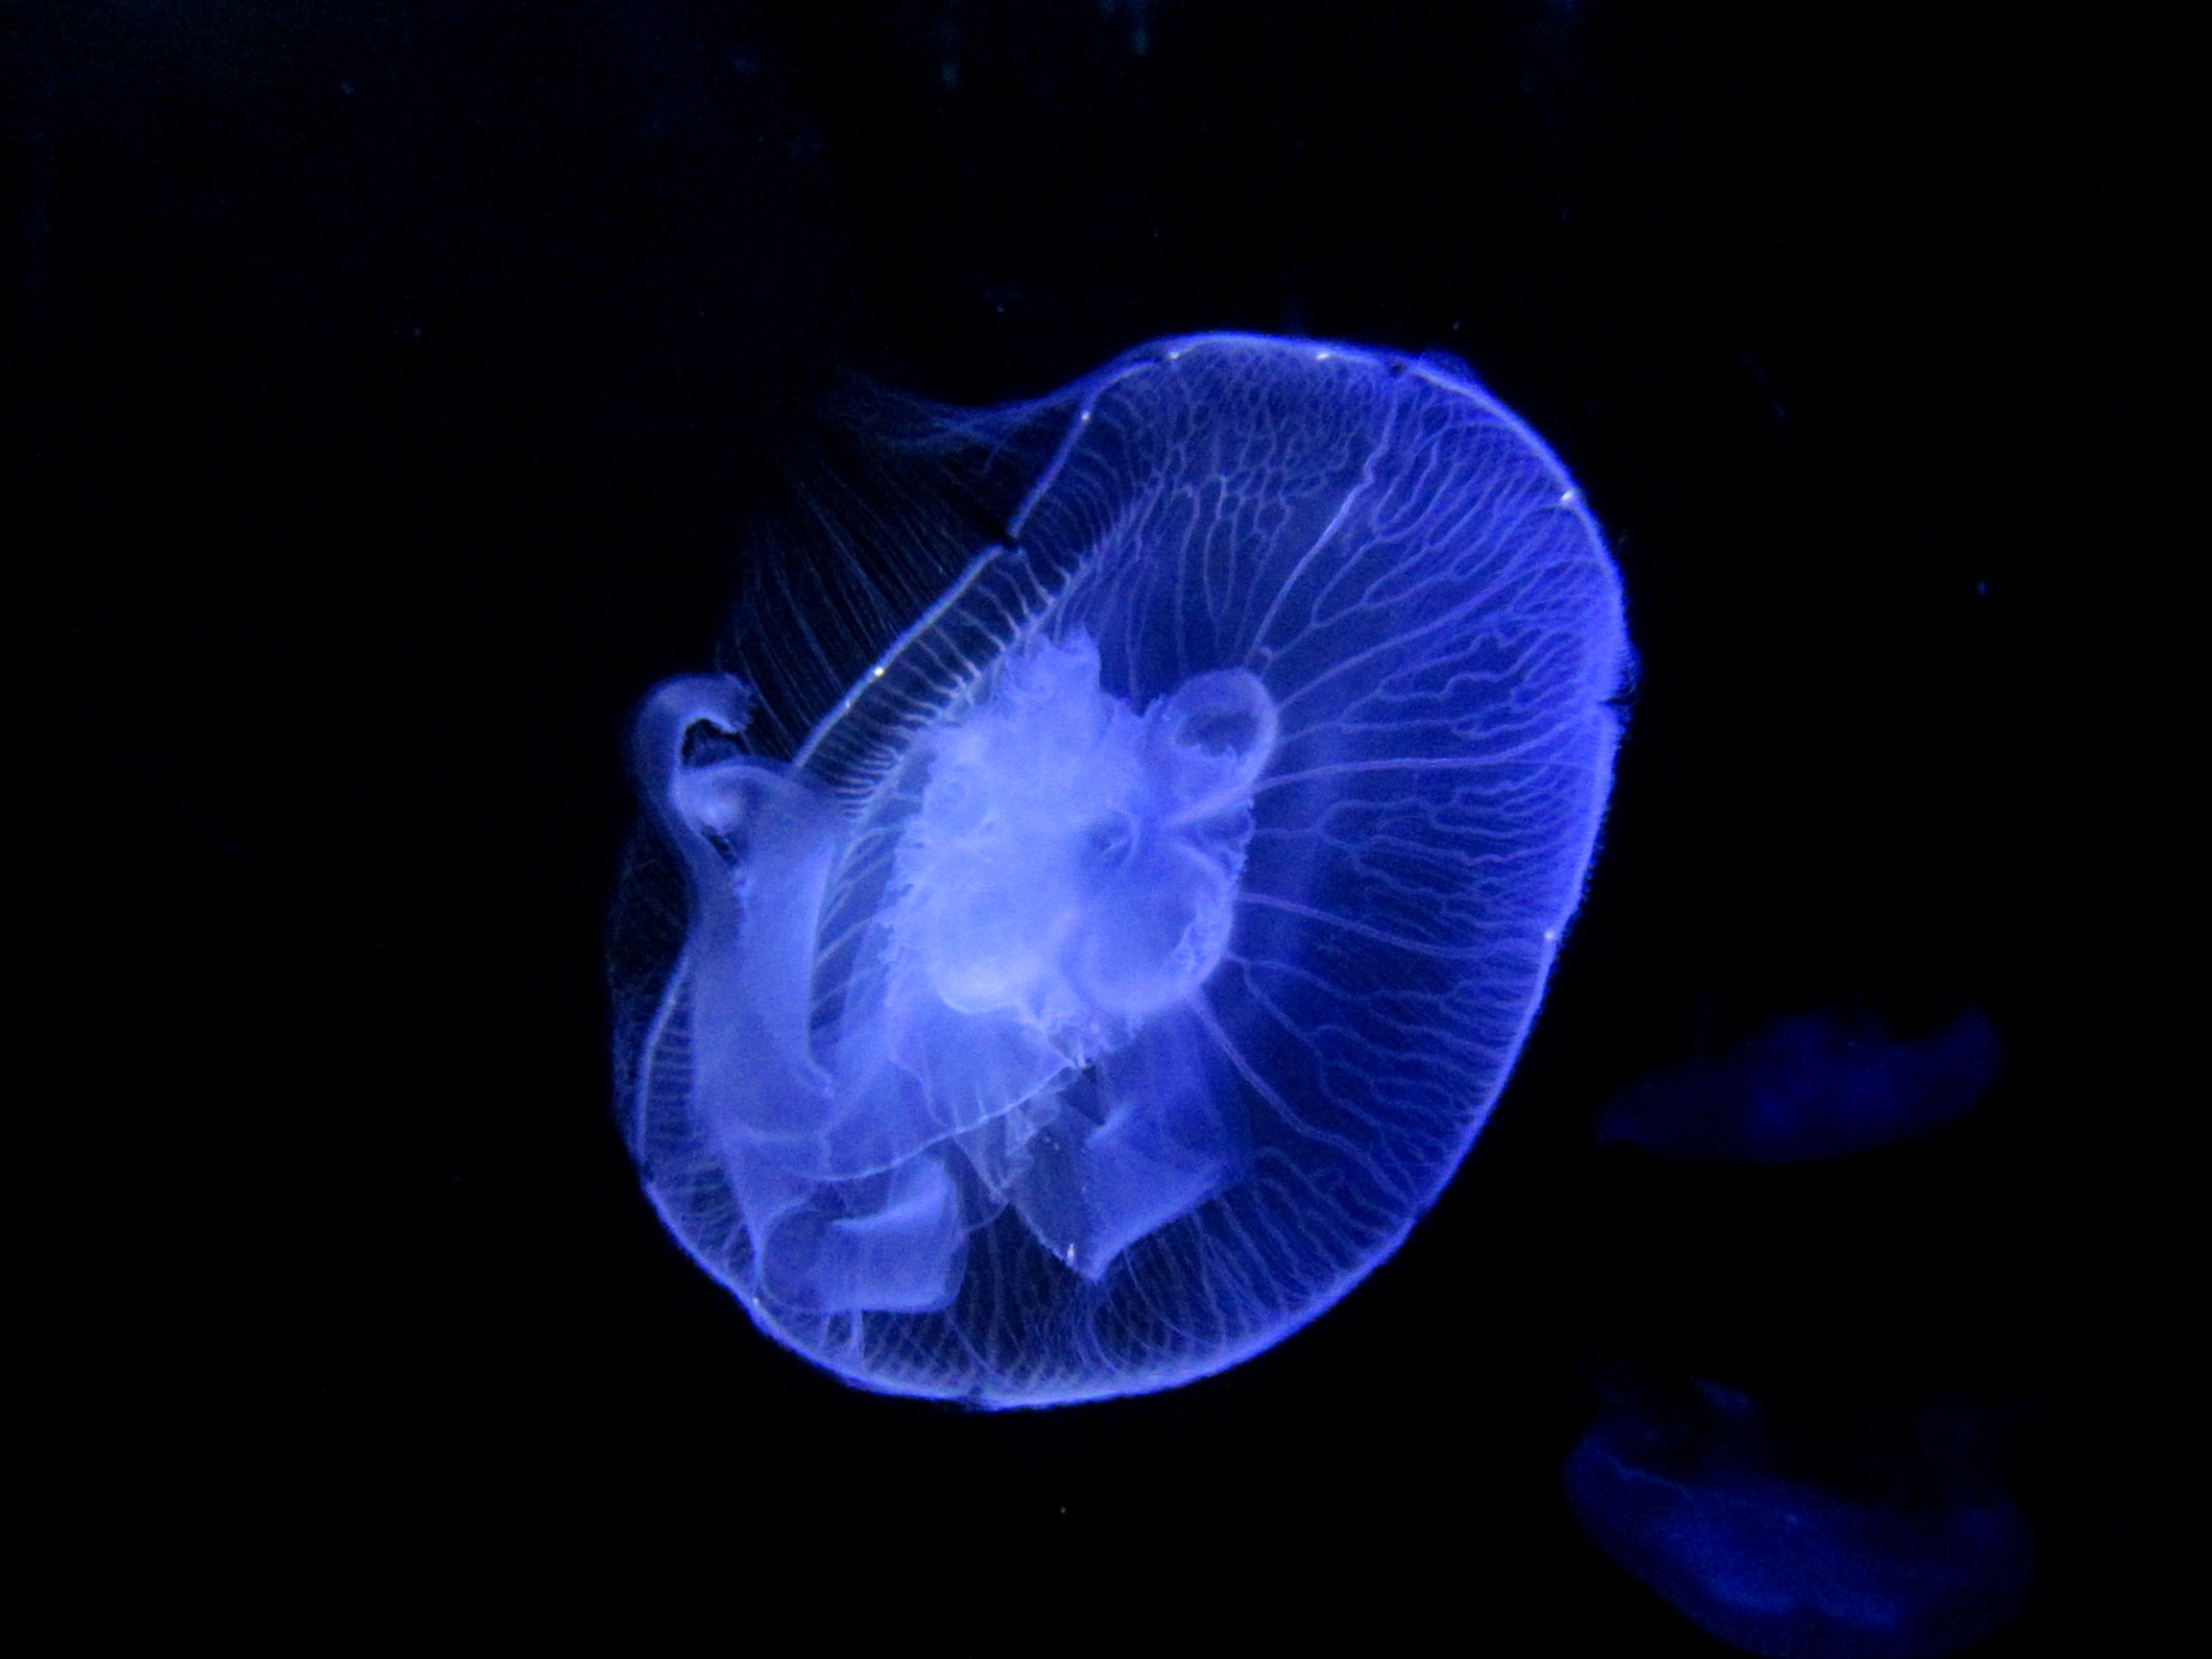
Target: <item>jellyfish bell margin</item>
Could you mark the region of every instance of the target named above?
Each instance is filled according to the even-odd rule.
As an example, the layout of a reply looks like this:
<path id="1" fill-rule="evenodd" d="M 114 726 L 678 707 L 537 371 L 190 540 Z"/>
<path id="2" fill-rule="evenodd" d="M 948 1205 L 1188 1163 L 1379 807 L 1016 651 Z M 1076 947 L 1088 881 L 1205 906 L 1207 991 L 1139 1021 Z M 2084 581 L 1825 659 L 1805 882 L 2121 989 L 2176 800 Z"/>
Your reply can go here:
<path id="1" fill-rule="evenodd" d="M 1577 491 L 1543 443 L 1456 369 L 1345 347 L 1238 335 L 1158 343 L 1038 403 L 944 419 L 920 447 L 947 469 L 1023 467 L 1019 496 L 996 535 L 916 549 L 881 591 L 937 592 L 881 626 L 862 667 L 827 660 L 841 617 L 796 614 L 763 648 L 771 671 L 810 650 L 818 685 L 852 675 L 785 754 L 755 714 L 756 674 L 671 682 L 640 712 L 634 754 L 656 848 L 636 863 L 618 900 L 661 943 L 615 965 L 637 987 L 615 1033 L 623 1122 L 649 1193 L 671 1231 L 772 1337 L 859 1386 L 995 1407 L 1047 1406 L 1173 1386 L 1248 1358 L 1320 1313 L 1395 1248 L 1457 1166 L 1510 1072 L 1583 884 L 1608 793 L 1628 650 L 1618 576 Z"/>

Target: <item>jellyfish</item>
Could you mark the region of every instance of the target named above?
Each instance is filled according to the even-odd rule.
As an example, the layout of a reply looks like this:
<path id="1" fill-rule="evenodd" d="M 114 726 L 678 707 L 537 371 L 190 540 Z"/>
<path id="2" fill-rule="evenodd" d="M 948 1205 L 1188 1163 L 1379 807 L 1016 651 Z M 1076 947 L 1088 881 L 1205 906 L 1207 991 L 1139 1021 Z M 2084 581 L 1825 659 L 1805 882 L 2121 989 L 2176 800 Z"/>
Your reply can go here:
<path id="1" fill-rule="evenodd" d="M 1610 1104 L 1599 1120 L 1599 1136 L 1686 1160 L 1791 1164 L 1841 1156 L 1931 1132 L 1961 1117 L 1977 1104 L 1996 1077 L 2001 1050 L 1996 1031 L 1982 1010 L 1972 1007 L 1931 1034 L 1915 1039 L 1895 1038 L 1874 1017 L 1827 1011 L 1785 1018 L 1719 1058 L 1668 1070 L 1639 1082 Z"/>
<path id="2" fill-rule="evenodd" d="M 911 463 L 1011 484 L 1004 518 L 907 554 L 903 574 L 942 588 L 909 614 L 828 566 L 785 583 L 794 610 L 757 626 L 758 672 L 677 679 L 651 694 L 635 723 L 634 761 L 653 835 L 624 902 L 674 918 L 646 1015 L 616 1034 L 623 1124 L 649 1195 L 673 1235 L 774 1339 L 855 1385 L 994 1407 L 1054 1405 L 1170 1387 L 1253 1357 L 1323 1311 L 1398 1247 L 1462 1159 L 1515 1063 L 1587 875 L 1609 788 L 1628 652 L 1618 576 L 1581 495 L 1545 445 L 1455 364 L 1311 342 L 1217 334 L 1149 345 L 1039 402 L 909 422 L 894 445 Z M 776 697 L 811 666 L 827 700 L 817 713 Z"/>
<path id="3" fill-rule="evenodd" d="M 1917 1435 L 1839 1435 L 1851 1455 L 1827 1455 L 1832 1479 L 1819 1478 L 1819 1456 L 1771 1429 L 1755 1401 L 1734 1391 L 1701 1383 L 1695 1401 L 1616 1403 L 1576 1446 L 1564 1468 L 1569 1503 L 1587 1533 L 1608 1555 L 1710 1634 L 1764 1659 L 1941 1659 L 1975 1646 L 2018 1615 L 2033 1579 L 2032 1538 L 2018 1505 L 1990 1477 L 1977 1446 L 1971 1407 L 1931 1408 L 1919 1414 Z"/>

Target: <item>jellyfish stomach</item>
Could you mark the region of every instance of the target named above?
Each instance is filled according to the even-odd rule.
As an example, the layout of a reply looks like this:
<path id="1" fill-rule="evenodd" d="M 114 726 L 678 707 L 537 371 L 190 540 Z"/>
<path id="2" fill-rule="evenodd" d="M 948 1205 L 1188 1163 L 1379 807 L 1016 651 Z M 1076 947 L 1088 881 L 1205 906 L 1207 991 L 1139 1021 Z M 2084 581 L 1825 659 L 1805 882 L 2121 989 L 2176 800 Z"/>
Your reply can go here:
<path id="1" fill-rule="evenodd" d="M 1216 1086 L 1193 1052 L 1193 1005 L 1227 950 L 1252 815 L 1252 790 L 1274 744 L 1274 707 L 1257 678 L 1239 670 L 1197 676 L 1141 714 L 1099 686 L 1097 648 L 1080 634 L 1063 644 L 1040 638 L 1014 659 L 990 698 L 932 734 L 931 775 L 896 854 L 884 922 L 879 998 L 851 1021 L 838 1051 L 832 1162 L 842 1168 L 887 1168 L 937 1142 L 956 1142 L 988 1208 L 1014 1203 L 1042 1245 L 1070 1267 L 1095 1279 L 1128 1244 L 1188 1211 L 1219 1187 L 1231 1164 Z"/>

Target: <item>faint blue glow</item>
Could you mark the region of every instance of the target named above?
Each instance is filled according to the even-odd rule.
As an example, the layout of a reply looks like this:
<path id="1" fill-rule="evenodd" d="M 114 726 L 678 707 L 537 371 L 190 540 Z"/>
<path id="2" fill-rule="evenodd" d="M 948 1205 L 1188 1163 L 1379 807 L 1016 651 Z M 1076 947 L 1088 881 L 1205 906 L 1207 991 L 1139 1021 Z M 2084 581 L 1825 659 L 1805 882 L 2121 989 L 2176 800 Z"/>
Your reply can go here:
<path id="1" fill-rule="evenodd" d="M 1958 1449 L 1853 1443 L 1851 1457 L 1833 1459 L 1853 1490 L 1801 1474 L 1808 1451 L 1773 1431 L 1748 1398 L 1707 1386 L 1695 1403 L 1618 1403 L 1579 1443 L 1565 1467 L 1569 1503 L 1587 1532 L 1615 1560 L 1713 1636 L 1766 1659 L 1944 1659 L 1977 1645 L 2020 1611 L 2033 1573 L 2032 1540 L 2019 1507 Z"/>
<path id="2" fill-rule="evenodd" d="M 1971 1009 L 1934 1033 L 1914 1039 L 1896 1038 L 1871 1016 L 1822 1012 L 1784 1019 L 1715 1059 L 1663 1071 L 1635 1085 L 1608 1106 L 1599 1125 L 1601 1140 L 1628 1142 L 1666 1155 L 1694 1160 L 1790 1164 L 1845 1155 L 1933 1131 L 1971 1111 L 1995 1080 L 2002 1051 L 1995 1029 L 1980 1009 Z"/>

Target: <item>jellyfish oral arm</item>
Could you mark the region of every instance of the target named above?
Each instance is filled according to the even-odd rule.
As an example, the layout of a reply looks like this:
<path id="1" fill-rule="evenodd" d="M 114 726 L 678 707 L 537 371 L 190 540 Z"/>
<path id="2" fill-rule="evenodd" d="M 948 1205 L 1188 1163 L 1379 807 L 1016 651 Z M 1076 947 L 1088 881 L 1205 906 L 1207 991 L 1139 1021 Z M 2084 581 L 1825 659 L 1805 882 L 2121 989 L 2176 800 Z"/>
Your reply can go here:
<path id="1" fill-rule="evenodd" d="M 819 1145 L 834 1109 L 830 1080 L 810 1055 L 807 1036 L 812 953 L 825 888 L 846 830 L 836 805 L 797 773 L 744 756 L 687 764 L 686 737 L 703 724 L 727 740 L 742 732 L 750 696 L 740 682 L 720 677 L 677 680 L 656 691 L 638 719 L 635 748 L 646 793 L 690 876 L 691 929 L 681 974 L 688 1011 L 690 1117 L 710 1143 L 737 1197 L 756 1258 L 796 1284 L 781 1286 L 818 1304 L 821 1279 L 849 1286 L 868 1256 L 883 1254 L 883 1236 L 925 1202 L 912 1186 L 883 1196 L 874 1231 L 816 1236 L 795 1255 L 788 1223 L 812 1201 L 819 1184 Z M 840 1238 L 850 1245 L 843 1261 L 830 1245 Z"/>
<path id="2" fill-rule="evenodd" d="M 805 1133 L 816 1126 L 828 1098 L 827 1083 L 805 1054 L 806 998 L 815 926 L 828 876 L 842 842 L 843 824 L 832 803 L 784 768 L 740 756 L 689 766 L 683 756 L 686 733 L 703 723 L 731 737 L 742 730 L 747 693 L 740 682 L 705 678 L 675 681 L 656 693 L 638 723 L 639 763 L 660 768 L 650 795 L 690 875 L 694 921 L 687 960 L 697 1087 L 715 1098 L 717 1118 L 766 1135 Z"/>
<path id="3" fill-rule="evenodd" d="M 1067 645 L 1041 640 L 1012 663 L 993 696 L 932 735 L 928 782 L 897 854 L 879 975 L 871 978 L 828 1066 L 811 1049 L 812 966 L 827 887 L 851 828 L 836 804 L 800 773 L 743 756 L 686 765 L 684 733 L 703 721 L 728 736 L 742 728 L 743 691 L 733 681 L 678 681 L 656 695 L 639 723 L 640 761 L 660 768 L 653 798 L 692 876 L 693 929 L 687 956 L 693 1115 L 709 1125 L 774 1292 L 818 1310 L 894 1310 L 937 1305 L 956 1277 L 957 1198 L 944 1160 L 964 1151 L 1054 1257 L 1094 1278 L 1131 1242 L 1204 1200 L 1232 1164 L 1190 1035 L 1190 1008 L 1227 950 L 1256 785 L 1274 745 L 1275 708 L 1255 676 L 1237 671 L 1198 675 L 1142 715 L 1099 687 L 1097 648 L 1081 637 Z M 1061 1097 L 1077 1074 L 1116 1056 L 1145 1075 L 1143 1094 L 1090 1106 Z"/>
<path id="4" fill-rule="evenodd" d="M 1064 644 L 1040 639 L 1011 663 L 993 697 L 933 737 L 929 782 L 896 856 L 885 1019 L 890 1058 L 960 1117 L 943 1129 L 972 1136 L 986 1122 L 998 1125 L 999 1143 L 975 1161 L 987 1186 L 1005 1193 L 1050 1254 L 1094 1280 L 1128 1244 L 1192 1208 L 1217 1188 L 1234 1164 L 1233 1133 L 1212 1102 L 1195 1002 L 1227 950 L 1258 782 L 1275 745 L 1275 707 L 1256 677 L 1239 671 L 1197 675 L 1141 715 L 1100 687 L 1097 647 L 1080 635 Z M 1002 1161 L 1015 1173 L 1000 1186 L 988 1172 Z"/>

